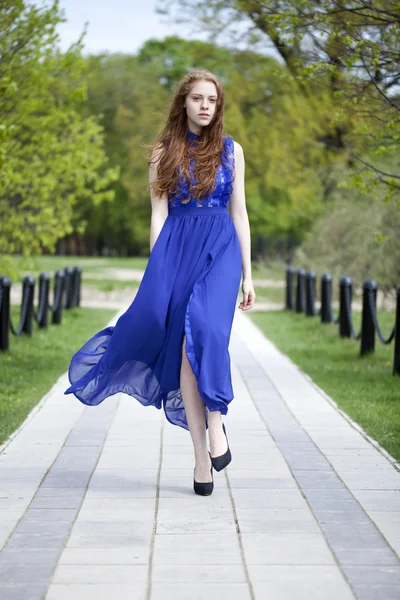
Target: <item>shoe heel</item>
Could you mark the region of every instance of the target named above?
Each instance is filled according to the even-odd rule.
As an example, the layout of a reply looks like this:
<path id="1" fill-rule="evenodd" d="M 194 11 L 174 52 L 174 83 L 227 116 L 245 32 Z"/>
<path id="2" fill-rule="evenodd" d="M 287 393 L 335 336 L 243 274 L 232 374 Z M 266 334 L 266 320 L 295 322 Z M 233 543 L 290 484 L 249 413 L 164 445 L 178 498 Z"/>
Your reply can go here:
<path id="1" fill-rule="evenodd" d="M 213 491 L 214 487 L 214 479 L 210 482 L 198 482 L 193 478 L 193 488 L 195 493 L 199 495 L 206 496 L 211 495 Z M 210 470 L 212 478 L 213 478 L 213 467 L 212 465 Z"/>
<path id="2" fill-rule="evenodd" d="M 231 462 L 232 458 L 232 457 L 226 433 L 225 425 L 223 424 L 222 423 L 222 427 L 227 441 L 228 447 L 227 451 L 224 454 L 217 457 L 211 457 L 212 465 L 214 469 L 218 472 L 225 468 Z"/>

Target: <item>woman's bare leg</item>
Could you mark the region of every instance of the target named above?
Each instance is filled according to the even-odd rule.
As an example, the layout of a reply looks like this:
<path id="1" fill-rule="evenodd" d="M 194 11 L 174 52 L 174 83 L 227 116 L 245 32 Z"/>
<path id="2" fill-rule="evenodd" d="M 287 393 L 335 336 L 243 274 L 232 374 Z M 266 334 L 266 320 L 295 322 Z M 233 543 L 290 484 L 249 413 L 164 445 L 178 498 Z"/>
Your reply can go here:
<path id="1" fill-rule="evenodd" d="M 210 446 L 211 455 L 213 458 L 222 455 L 227 451 L 228 447 L 227 441 L 224 433 L 222 427 L 222 419 L 220 411 L 209 411 L 207 408 L 208 412 L 208 430 Z"/>
<path id="2" fill-rule="evenodd" d="M 211 472 L 211 461 L 208 452 L 206 430 L 206 422 L 205 415 L 206 407 L 198 392 L 197 381 L 195 377 L 185 351 L 186 336 L 184 334 L 182 350 L 182 361 L 180 375 L 180 386 L 188 424 L 194 448 L 195 461 L 196 463 L 194 475 L 196 481 L 205 483 L 212 481 Z"/>

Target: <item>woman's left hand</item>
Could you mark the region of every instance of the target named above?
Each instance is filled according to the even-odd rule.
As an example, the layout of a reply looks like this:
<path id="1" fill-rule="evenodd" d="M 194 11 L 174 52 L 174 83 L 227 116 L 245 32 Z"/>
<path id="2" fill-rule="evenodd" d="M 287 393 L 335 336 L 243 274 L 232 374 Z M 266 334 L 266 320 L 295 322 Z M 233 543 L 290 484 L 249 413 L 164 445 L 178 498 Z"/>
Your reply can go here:
<path id="1" fill-rule="evenodd" d="M 242 284 L 243 300 L 239 305 L 239 308 L 244 311 L 248 310 L 253 308 L 256 295 L 254 289 L 253 285 L 252 280 L 243 280 Z"/>

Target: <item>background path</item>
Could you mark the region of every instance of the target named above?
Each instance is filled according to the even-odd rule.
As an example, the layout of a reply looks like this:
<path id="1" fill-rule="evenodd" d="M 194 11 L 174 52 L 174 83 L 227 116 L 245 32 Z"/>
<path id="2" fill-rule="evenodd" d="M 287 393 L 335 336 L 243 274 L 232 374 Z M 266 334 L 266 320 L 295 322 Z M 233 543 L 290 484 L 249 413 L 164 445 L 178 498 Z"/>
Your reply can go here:
<path id="1" fill-rule="evenodd" d="M 246 314 L 236 311 L 230 346 L 235 397 L 225 419 L 233 460 L 226 470 L 214 474 L 215 488 L 211 497 L 196 496 L 192 489 L 194 458 L 189 433 L 166 422 L 164 413 L 119 393 L 96 407 L 86 407 L 73 397 L 62 395 L 69 382 L 65 373 L 0 451 L 0 599 L 5 600 L 85 600 L 92 596 L 100 600 L 218 599 L 229 596 L 231 600 L 331 600 L 366 599 L 394 600 L 400 598 L 400 466 L 356 426 L 322 392 L 264 337 Z"/>

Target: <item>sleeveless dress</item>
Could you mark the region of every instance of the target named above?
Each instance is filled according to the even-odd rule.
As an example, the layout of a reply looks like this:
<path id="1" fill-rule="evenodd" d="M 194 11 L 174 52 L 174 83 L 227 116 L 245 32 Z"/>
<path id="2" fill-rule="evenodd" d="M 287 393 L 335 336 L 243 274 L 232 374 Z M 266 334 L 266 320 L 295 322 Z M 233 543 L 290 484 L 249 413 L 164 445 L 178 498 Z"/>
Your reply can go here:
<path id="1" fill-rule="evenodd" d="M 87 341 L 72 357 L 68 372 L 70 385 L 63 394 L 73 394 L 85 405 L 96 406 L 108 397 L 120 392 L 130 395 L 146 406 L 163 407 L 167 420 L 173 424 L 189 430 L 180 387 L 180 374 L 183 346 L 183 337 L 186 333 L 185 351 L 197 382 L 199 393 L 205 405 L 206 428 L 208 428 L 207 410 L 218 410 L 225 416 L 233 396 L 230 356 L 228 348 L 241 276 L 242 264 L 241 251 L 236 230 L 228 209 L 234 174 L 234 147 L 232 137 L 224 137 L 224 148 L 216 176 L 216 186 L 211 195 L 200 200 L 192 197 L 186 205 L 180 201 L 188 198 L 188 183 L 183 173 L 176 194 L 168 196 L 168 215 L 152 249 L 140 286 L 131 304 L 115 325 L 104 328 Z M 187 136 L 190 144 L 194 144 L 199 136 L 188 129 Z M 194 160 L 190 159 L 189 166 L 192 183 Z"/>

